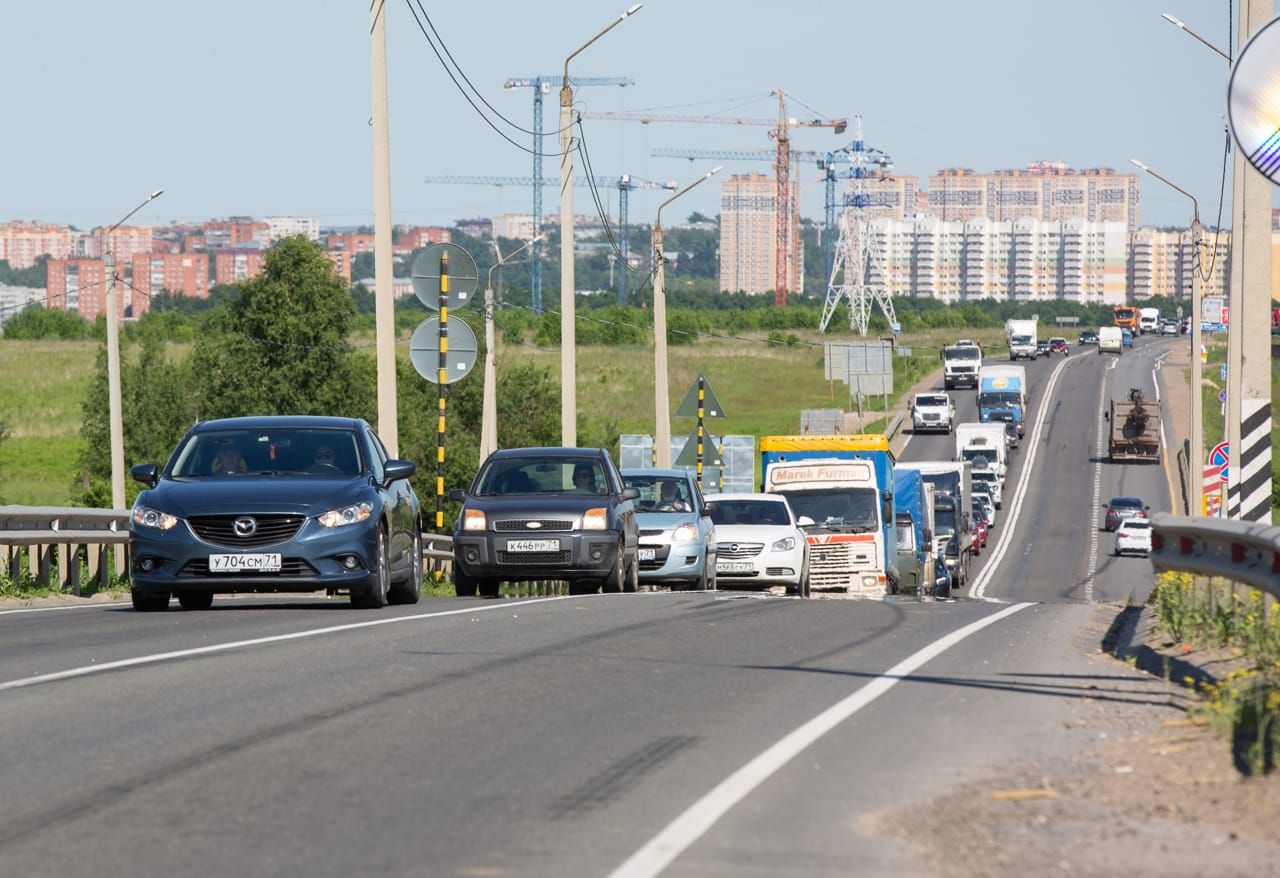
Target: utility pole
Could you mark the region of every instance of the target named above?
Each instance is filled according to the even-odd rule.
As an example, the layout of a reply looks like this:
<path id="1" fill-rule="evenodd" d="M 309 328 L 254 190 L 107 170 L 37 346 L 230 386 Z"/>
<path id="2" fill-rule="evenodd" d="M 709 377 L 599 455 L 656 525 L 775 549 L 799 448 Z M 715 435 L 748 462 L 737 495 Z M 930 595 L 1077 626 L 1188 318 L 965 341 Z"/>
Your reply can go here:
<path id="1" fill-rule="evenodd" d="M 398 417 L 396 387 L 396 370 L 389 153 L 389 130 L 386 63 L 385 1 L 371 4 L 370 16 L 373 145 L 376 364 L 377 370 L 378 433 L 391 458 L 398 457 Z"/>

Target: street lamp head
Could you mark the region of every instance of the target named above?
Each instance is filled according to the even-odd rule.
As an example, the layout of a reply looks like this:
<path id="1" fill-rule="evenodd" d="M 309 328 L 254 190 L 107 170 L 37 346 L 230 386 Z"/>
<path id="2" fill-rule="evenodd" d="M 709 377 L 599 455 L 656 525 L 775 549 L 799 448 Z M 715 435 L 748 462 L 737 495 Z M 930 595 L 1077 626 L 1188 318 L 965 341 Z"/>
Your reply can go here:
<path id="1" fill-rule="evenodd" d="M 1144 171 L 1150 172 L 1150 168 L 1142 162 L 1136 159 L 1130 159 L 1131 163 L 1140 169 Z"/>
<path id="2" fill-rule="evenodd" d="M 718 173 L 722 170 L 724 166 L 720 165 L 715 167 L 709 171 L 706 175 L 708 178 Z"/>
<path id="3" fill-rule="evenodd" d="M 164 193 L 164 189 L 160 189 L 151 193 L 148 200 L 153 200 L 158 197 Z"/>
<path id="4" fill-rule="evenodd" d="M 643 5 L 642 3 L 638 3 L 628 8 L 622 16 L 623 19 L 632 15 L 636 13 Z"/>
<path id="5" fill-rule="evenodd" d="M 1179 19 L 1167 13 L 1162 13 L 1161 17 L 1181 29 L 1186 29 L 1186 24 Z"/>

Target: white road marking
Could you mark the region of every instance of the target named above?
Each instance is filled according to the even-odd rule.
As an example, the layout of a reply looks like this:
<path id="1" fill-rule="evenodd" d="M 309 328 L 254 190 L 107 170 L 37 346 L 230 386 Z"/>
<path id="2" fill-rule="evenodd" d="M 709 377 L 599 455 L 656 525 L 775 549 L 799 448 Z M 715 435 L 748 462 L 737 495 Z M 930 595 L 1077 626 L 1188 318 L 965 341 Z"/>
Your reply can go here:
<path id="1" fill-rule="evenodd" d="M 540 603 L 593 597 L 589 596 L 561 596 L 521 600 L 517 602 L 501 602 L 440 612 L 388 617 L 360 622 L 250 639 L 149 655 L 73 668 L 62 671 L 22 678 L 0 684 L 0 691 L 24 688 L 62 680 L 87 676 L 127 668 L 160 663 L 197 656 L 357 630 L 361 629 L 449 616 L 510 610 L 514 607 L 522 607 Z"/>
<path id="2" fill-rule="evenodd" d="M 723 780 L 677 817 L 610 874 L 609 878 L 647 878 L 658 875 L 711 828 L 731 809 L 796 756 L 828 732 L 888 691 L 918 668 L 974 633 L 1034 604 L 1021 603 L 1012 605 L 957 630 L 930 644 L 892 667 L 851 694 L 789 733 Z"/>
<path id="3" fill-rule="evenodd" d="M 1085 600 L 1091 604 L 1094 600 L 1094 584 L 1097 566 L 1099 535 L 1099 518 L 1103 447 L 1104 443 L 1104 425 L 1108 423 L 1099 415 L 1095 443 L 1095 455 L 1090 536 L 1090 544 L 1085 585 Z M 1100 387 L 1100 408 L 1107 405 L 1108 400 L 1106 375 Z M 1113 368 L 1116 361 L 1112 361 L 1107 371 Z"/>
<path id="4" fill-rule="evenodd" d="M 122 602 L 104 603 L 83 604 L 63 606 L 29 607 L 14 609 L 0 610 L 0 615 L 44 612 L 70 610 L 93 609 L 115 609 L 126 605 Z"/>
<path id="5" fill-rule="evenodd" d="M 1012 504 L 1008 506 L 1004 514 L 1006 526 L 1001 528 L 1001 535 L 991 557 L 971 586 L 969 592 L 970 597 L 985 599 L 985 589 L 1009 546 L 1023 499 L 1030 482 L 1030 477 L 1038 449 L 1040 435 L 1049 410 L 1053 390 L 1063 369 L 1070 363 L 1079 362 L 1079 359 L 1065 358 L 1053 371 L 1042 395 L 1036 422 L 1029 444 L 1030 451 L 1024 463 Z"/>

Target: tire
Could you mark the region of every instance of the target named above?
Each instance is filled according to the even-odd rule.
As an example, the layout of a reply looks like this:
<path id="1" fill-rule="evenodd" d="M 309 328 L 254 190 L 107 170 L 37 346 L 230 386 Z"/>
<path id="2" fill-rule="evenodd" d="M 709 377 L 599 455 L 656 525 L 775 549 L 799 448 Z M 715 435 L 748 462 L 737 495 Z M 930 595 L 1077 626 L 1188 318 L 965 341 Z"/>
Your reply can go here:
<path id="1" fill-rule="evenodd" d="M 708 573 L 707 576 L 708 586 L 708 590 L 713 591 L 718 591 L 718 578 L 716 570 L 716 560 L 714 556 L 708 556 L 706 560 Z"/>
<path id="2" fill-rule="evenodd" d="M 708 591 L 708 567 L 707 563 L 708 557 L 704 554 L 702 569 L 697 579 L 692 586 L 693 590 L 698 591 Z"/>
<path id="3" fill-rule="evenodd" d="M 635 558 L 629 566 L 626 578 L 623 587 L 623 592 L 634 593 L 638 592 L 639 586 L 639 565 L 638 558 Z"/>
<path id="4" fill-rule="evenodd" d="M 212 592 L 179 592 L 177 595 L 180 606 L 185 610 L 208 610 L 213 604 L 214 596 Z"/>
<path id="5" fill-rule="evenodd" d="M 368 590 L 351 594 L 351 606 L 357 609 L 379 609 L 387 606 L 390 587 L 390 566 L 386 532 L 379 526 L 375 562 L 375 582 Z"/>
<path id="6" fill-rule="evenodd" d="M 415 532 L 412 549 L 412 557 L 409 574 L 405 582 L 392 585 L 388 595 L 389 604 L 415 604 L 419 602 L 422 578 L 422 548 L 420 532 Z"/>
<path id="7" fill-rule="evenodd" d="M 477 592 L 478 580 L 463 573 L 457 566 L 455 561 L 454 575 L 455 591 L 455 595 L 461 597 L 474 597 Z"/>
<path id="8" fill-rule="evenodd" d="M 619 543 L 615 560 L 612 568 L 601 583 L 601 590 L 605 593 L 620 593 L 623 589 L 625 574 L 625 541 Z"/>
<path id="9" fill-rule="evenodd" d="M 166 592 L 162 593 L 146 593 L 131 589 L 131 599 L 134 610 L 140 612 L 161 612 L 167 610 L 170 602 L 170 594 Z"/>
<path id="10" fill-rule="evenodd" d="M 500 589 L 500 580 L 491 578 L 477 580 L 477 590 L 480 596 L 486 598 L 495 598 L 499 597 Z"/>

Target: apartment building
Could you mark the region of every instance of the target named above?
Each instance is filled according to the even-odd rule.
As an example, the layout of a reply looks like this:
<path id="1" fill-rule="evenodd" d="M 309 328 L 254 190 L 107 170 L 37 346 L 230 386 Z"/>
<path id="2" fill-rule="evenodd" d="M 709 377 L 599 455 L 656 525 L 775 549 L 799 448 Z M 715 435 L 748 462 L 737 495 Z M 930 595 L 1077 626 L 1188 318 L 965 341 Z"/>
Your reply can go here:
<path id="1" fill-rule="evenodd" d="M 1194 251 L 1190 229 L 1158 229 L 1146 227 L 1130 237 L 1128 268 L 1128 284 L 1132 301 L 1141 301 L 1156 296 L 1190 300 L 1193 276 Z M 1201 243 L 1201 296 L 1227 295 L 1230 282 L 1230 246 L 1231 234 L 1229 230 L 1205 230 Z"/>
<path id="2" fill-rule="evenodd" d="M 47 266 L 45 305 L 46 309 L 59 309 L 77 313 L 89 320 L 94 320 L 106 310 L 105 266 L 101 259 L 72 258 L 68 259 L 50 259 Z M 117 317 L 125 317 L 132 300 L 129 288 L 121 283 L 117 283 Z"/>
<path id="3" fill-rule="evenodd" d="M 0 259 L 7 260 L 12 269 L 23 269 L 31 267 L 40 256 L 46 255 L 55 259 L 64 259 L 78 255 L 75 251 L 77 240 L 80 236 L 65 226 L 31 222 L 12 221 L 0 226 Z"/>
<path id="4" fill-rule="evenodd" d="M 297 235 L 301 235 L 312 241 L 320 241 L 320 224 L 318 219 L 302 217 L 268 217 L 264 219 L 269 228 L 270 240 L 274 242 L 283 238 Z"/>
<path id="5" fill-rule="evenodd" d="M 507 213 L 495 217 L 492 222 L 492 233 L 495 238 L 506 238 L 522 240 L 530 240 L 534 234 L 534 218 L 531 214 Z"/>
<path id="6" fill-rule="evenodd" d="M 140 316 L 149 309 L 151 295 L 164 291 L 173 294 L 207 299 L 209 292 L 209 256 L 202 253 L 139 253 L 132 258 L 132 289 L 140 298 L 135 300 L 132 316 Z"/>
<path id="7" fill-rule="evenodd" d="M 983 217 L 998 222 L 1011 222 L 1026 218 L 1055 222 L 1077 219 L 1093 222 L 1121 222 L 1130 234 L 1137 232 L 1139 221 L 1139 174 L 1120 173 L 1108 168 L 1073 170 L 1062 162 L 1032 162 L 1022 169 L 998 170 L 986 175 L 966 168 L 943 169 L 929 178 L 928 211 L 944 221 L 963 221 Z"/>
<path id="8" fill-rule="evenodd" d="M 394 241 L 393 248 L 393 255 L 409 255 L 414 251 L 435 243 L 452 243 L 452 234 L 450 230 L 445 228 L 432 226 L 428 227 L 415 226 L 413 227 L 400 227 Z"/>
<path id="9" fill-rule="evenodd" d="M 896 220 L 912 219 L 918 212 L 920 197 L 919 177 L 910 175 L 877 174 L 859 181 L 849 180 L 845 188 L 846 204 L 851 204 L 859 184 L 867 202 L 866 213 L 873 218 L 885 217 Z"/>
<path id="10" fill-rule="evenodd" d="M 7 321 L 18 314 L 30 304 L 38 303 L 43 304 L 46 300 L 47 294 L 46 290 L 36 287 L 13 286 L 0 283 L 0 328 Z"/>
<path id="11" fill-rule="evenodd" d="M 353 257 L 362 253 L 374 253 L 374 234 L 358 233 L 331 233 L 325 237 L 325 250 L 344 251 Z"/>
<path id="12" fill-rule="evenodd" d="M 270 223 L 263 221 L 257 221 L 247 217 L 233 217 L 227 220 L 219 220 L 203 223 L 201 227 L 204 240 L 204 249 L 210 251 L 231 250 L 256 247 L 262 249 L 269 247 L 272 239 Z"/>
<path id="13" fill-rule="evenodd" d="M 99 259 L 109 252 L 113 254 L 118 266 L 128 265 L 136 254 L 152 252 L 154 243 L 154 229 L 150 227 L 119 226 L 108 234 L 105 227 L 96 228 L 89 233 L 90 242 L 85 255 Z"/>
<path id="14" fill-rule="evenodd" d="M 261 272 L 265 261 L 265 255 L 261 249 L 227 249 L 214 252 L 214 272 L 216 285 L 230 285 L 254 278 Z"/>
<path id="15" fill-rule="evenodd" d="M 721 185 L 720 260 L 720 291 L 741 291 L 758 294 L 774 291 L 776 284 L 777 220 L 777 184 L 773 177 L 758 173 L 731 176 Z M 796 247 L 794 256 L 787 267 L 788 290 L 802 291 L 803 261 L 803 247 Z M 789 196 L 792 201 L 792 216 L 796 215 L 796 190 L 793 182 Z"/>
<path id="16" fill-rule="evenodd" d="M 327 258 L 334 264 L 336 272 L 349 284 L 352 279 L 352 271 L 354 258 L 356 254 L 343 249 L 335 250 L 327 250 L 324 251 Z"/>

